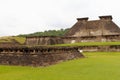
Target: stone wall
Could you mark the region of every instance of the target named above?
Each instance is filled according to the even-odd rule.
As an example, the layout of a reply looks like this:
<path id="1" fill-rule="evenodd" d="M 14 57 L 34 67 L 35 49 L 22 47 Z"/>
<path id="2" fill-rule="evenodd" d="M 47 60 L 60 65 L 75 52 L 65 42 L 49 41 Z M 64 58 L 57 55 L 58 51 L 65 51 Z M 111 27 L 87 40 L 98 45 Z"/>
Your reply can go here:
<path id="1" fill-rule="evenodd" d="M 77 21 L 70 29 L 65 35 L 65 36 L 74 37 L 80 37 L 84 36 L 82 37 L 87 36 L 97 36 L 101 35 L 99 36 L 106 35 L 116 35 L 120 34 L 120 30 L 119 26 L 116 25 L 112 20 L 112 16 L 108 15 L 109 16 L 99 16 L 100 19 L 98 20 L 89 20 L 91 21 L 87 20 L 90 19 L 88 17 L 82 18 L 77 18 Z"/>
<path id="2" fill-rule="evenodd" d="M 0 50 L 0 64 L 7 65 L 15 65 L 30 66 L 45 66 L 58 63 L 59 62 L 69 60 L 76 58 L 79 58 L 84 57 L 78 50 L 78 48 L 74 47 L 42 47 L 44 46 L 40 47 L 30 47 L 18 46 L 20 47 L 16 46 L 18 47 L 1 47 Z"/>
<path id="3" fill-rule="evenodd" d="M 64 43 L 61 37 L 51 36 L 40 36 L 36 37 L 27 37 L 26 40 L 25 44 L 28 45 L 47 45 L 60 44 Z"/>
<path id="4" fill-rule="evenodd" d="M 45 36 L 47 37 L 27 37 L 26 39 L 26 43 L 24 44 L 29 45 L 52 45 L 57 44 L 72 43 L 87 42 L 113 42 L 120 41 L 120 35 L 106 35 L 102 36 L 91 36 L 77 37 L 51 37 L 53 36 L 49 37 Z"/>
<path id="5" fill-rule="evenodd" d="M 120 35 L 105 35 L 103 36 L 91 36 L 77 37 L 64 37 L 62 38 L 64 43 L 73 43 L 86 42 L 119 42 L 120 40 Z"/>
<path id="6" fill-rule="evenodd" d="M 88 52 L 102 51 L 111 52 L 109 51 L 113 52 L 115 51 L 120 52 L 120 45 L 113 45 L 109 46 L 86 46 L 70 47 L 52 47 L 34 46 L 36 47 L 19 46 L 4 47 L 0 47 L 0 64 L 5 65 L 13 65 L 30 66 L 46 66 L 58 63 L 62 61 L 70 60 L 72 59 L 85 57 L 84 56 L 80 51 L 81 49 L 83 52 L 83 53 L 87 51 Z"/>

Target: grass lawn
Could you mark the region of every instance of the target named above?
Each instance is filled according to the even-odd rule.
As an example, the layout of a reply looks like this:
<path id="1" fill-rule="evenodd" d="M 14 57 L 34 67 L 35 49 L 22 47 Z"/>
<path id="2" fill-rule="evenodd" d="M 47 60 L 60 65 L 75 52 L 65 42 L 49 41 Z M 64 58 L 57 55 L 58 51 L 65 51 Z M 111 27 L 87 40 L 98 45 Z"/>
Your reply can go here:
<path id="1" fill-rule="evenodd" d="M 120 45 L 120 42 L 80 42 L 82 43 L 77 43 L 65 44 L 57 44 L 53 46 L 101 46 L 114 45 Z"/>
<path id="2" fill-rule="evenodd" d="M 59 64 L 54 65 L 47 67 L 30 67 L 12 66 L 5 66 L 1 65 L 0 68 L 0 80 L 120 80 L 120 52 L 88 52 L 90 53 L 85 53 L 83 54 L 87 57 L 85 58 L 79 59 L 63 62 Z"/>

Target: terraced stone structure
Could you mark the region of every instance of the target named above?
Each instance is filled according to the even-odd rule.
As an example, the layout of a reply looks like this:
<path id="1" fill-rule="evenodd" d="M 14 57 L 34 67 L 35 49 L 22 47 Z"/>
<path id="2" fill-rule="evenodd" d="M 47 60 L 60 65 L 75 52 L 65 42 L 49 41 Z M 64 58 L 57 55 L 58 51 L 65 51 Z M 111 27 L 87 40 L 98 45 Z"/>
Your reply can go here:
<path id="1" fill-rule="evenodd" d="M 85 57 L 79 52 L 77 47 L 51 47 L 35 46 L 30 47 L 24 46 L 12 46 L 10 47 L 0 47 L 0 64 L 7 65 L 15 65 L 30 66 L 47 66 L 53 64 L 55 64 L 59 62 L 73 59 L 78 58 L 80 58 Z"/>
<path id="2" fill-rule="evenodd" d="M 41 36 L 27 37 L 26 40 L 25 44 L 26 46 L 15 44 L 17 45 L 7 45 L 9 44 L 3 45 L 5 46 L 0 45 L 0 64 L 15 65 L 20 65 L 27 66 L 25 65 L 36 66 L 45 66 L 57 63 L 63 61 L 84 57 L 80 51 L 78 50 L 91 51 L 120 51 L 120 45 L 102 46 L 87 46 L 69 47 L 56 47 L 41 46 L 39 45 L 44 45 L 61 44 L 66 43 L 85 42 L 111 42 L 120 41 L 120 29 L 112 20 L 112 16 L 99 16 L 100 20 L 98 20 L 88 21 L 88 18 L 80 18 L 76 19 L 78 20 L 76 24 L 65 34 L 66 35 L 62 37 L 56 36 Z"/>
<path id="3" fill-rule="evenodd" d="M 112 16 L 100 16 L 100 18 L 99 16 L 100 20 L 96 20 L 88 21 L 88 17 L 86 18 L 77 18 L 77 24 L 76 22 L 74 26 L 73 24 L 73 26 L 63 37 L 55 36 L 51 36 L 49 37 L 50 36 L 41 37 L 43 36 L 34 37 L 36 36 L 32 37 L 27 37 L 26 42 L 27 45 L 47 45 L 68 43 L 83 42 L 115 42 L 120 41 L 120 29 L 112 20 Z"/>
<path id="4" fill-rule="evenodd" d="M 112 20 L 112 16 L 100 16 L 100 18 L 99 16 L 100 20 L 96 20 L 88 21 L 88 18 L 77 18 L 78 21 L 77 22 L 69 31 L 66 35 L 67 36 L 72 36 L 73 38 L 73 36 L 77 37 L 86 36 L 96 36 L 111 35 L 120 35 L 120 29 Z"/>

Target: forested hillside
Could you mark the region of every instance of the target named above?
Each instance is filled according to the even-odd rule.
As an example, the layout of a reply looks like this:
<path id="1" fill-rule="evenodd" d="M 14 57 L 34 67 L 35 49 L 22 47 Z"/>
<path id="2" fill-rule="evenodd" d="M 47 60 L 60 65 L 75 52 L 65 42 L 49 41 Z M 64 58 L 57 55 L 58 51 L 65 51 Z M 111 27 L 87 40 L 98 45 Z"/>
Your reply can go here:
<path id="1" fill-rule="evenodd" d="M 29 34 L 21 34 L 17 36 L 21 37 L 32 36 L 62 36 L 70 29 L 68 28 L 66 29 L 54 30 L 50 30 L 42 32 L 37 32 Z"/>

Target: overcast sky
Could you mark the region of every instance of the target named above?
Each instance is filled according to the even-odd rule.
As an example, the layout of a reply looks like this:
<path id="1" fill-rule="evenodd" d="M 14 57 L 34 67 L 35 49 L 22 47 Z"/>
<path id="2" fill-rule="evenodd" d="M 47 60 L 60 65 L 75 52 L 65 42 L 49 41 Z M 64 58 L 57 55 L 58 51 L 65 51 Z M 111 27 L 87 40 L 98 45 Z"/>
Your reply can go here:
<path id="1" fill-rule="evenodd" d="M 23 34 L 31 33 L 40 31 L 49 30 L 65 28 L 70 28 L 76 22 L 76 18 L 85 17 L 89 17 L 91 21 L 92 20 L 95 19 L 99 19 L 98 16 L 105 15 L 111 15 L 113 16 L 113 20 L 119 27 L 120 25 L 120 0 L 0 0 L 0 36 L 5 36 Z"/>

